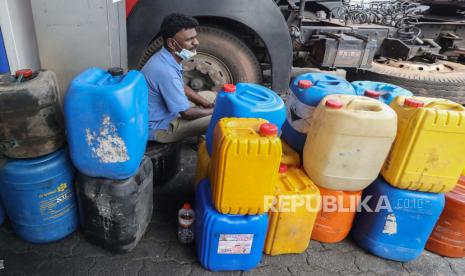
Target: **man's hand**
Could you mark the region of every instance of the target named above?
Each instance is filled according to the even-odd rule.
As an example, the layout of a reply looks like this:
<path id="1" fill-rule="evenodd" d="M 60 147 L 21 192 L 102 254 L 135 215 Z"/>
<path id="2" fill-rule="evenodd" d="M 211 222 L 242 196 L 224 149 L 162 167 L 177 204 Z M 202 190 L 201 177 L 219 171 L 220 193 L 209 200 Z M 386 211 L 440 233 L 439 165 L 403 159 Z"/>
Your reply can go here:
<path id="1" fill-rule="evenodd" d="M 213 111 L 213 109 L 211 108 L 206 108 L 192 107 L 187 110 L 183 112 L 180 112 L 181 118 L 187 120 L 193 120 L 211 115 L 212 115 Z"/>
<path id="2" fill-rule="evenodd" d="M 211 103 L 206 100 L 205 99 L 201 105 L 202 107 L 207 108 L 214 108 L 214 103 Z"/>
<path id="3" fill-rule="evenodd" d="M 188 86 L 186 84 L 184 87 L 184 91 L 189 101 L 193 102 L 196 105 L 205 108 L 212 108 L 215 106 L 213 105 L 215 104 L 211 103 L 204 98 L 199 95 Z"/>

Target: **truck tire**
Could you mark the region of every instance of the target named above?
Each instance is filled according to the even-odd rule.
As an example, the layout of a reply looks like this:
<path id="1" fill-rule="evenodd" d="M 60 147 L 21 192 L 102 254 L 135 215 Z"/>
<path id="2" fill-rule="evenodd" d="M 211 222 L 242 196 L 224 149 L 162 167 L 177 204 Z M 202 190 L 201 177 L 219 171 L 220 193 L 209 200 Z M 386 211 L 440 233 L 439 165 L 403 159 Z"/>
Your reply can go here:
<path id="1" fill-rule="evenodd" d="M 417 96 L 422 96 L 448 99 L 461 104 L 465 104 L 465 65 L 447 61 L 439 61 L 433 64 L 429 64 L 401 61 L 389 60 L 383 63 L 374 61 L 372 68 L 365 71 L 352 71 L 347 74 L 350 81 L 361 80 L 366 80 L 384 82 L 397 85 L 409 90 Z"/>
<path id="2" fill-rule="evenodd" d="M 180 168 L 180 155 L 181 151 L 179 143 L 167 143 L 167 144 L 152 142 L 148 142 L 146 150 L 145 155 L 151 159 L 153 166 L 153 186 L 161 186 L 165 184 L 173 178 L 178 172 Z"/>
<path id="3" fill-rule="evenodd" d="M 235 83 L 240 82 L 257 83 L 261 83 L 262 79 L 262 73 L 260 65 L 252 50 L 241 40 L 233 34 L 215 27 L 199 26 L 197 29 L 198 34 L 199 46 L 195 57 L 187 61 L 183 62 L 184 70 L 184 82 L 196 91 L 209 90 L 216 91 L 220 89 L 224 83 Z M 163 44 L 162 38 L 160 36 L 150 44 L 143 55 L 139 63 L 140 68 L 147 62 L 149 58 L 161 48 Z"/>

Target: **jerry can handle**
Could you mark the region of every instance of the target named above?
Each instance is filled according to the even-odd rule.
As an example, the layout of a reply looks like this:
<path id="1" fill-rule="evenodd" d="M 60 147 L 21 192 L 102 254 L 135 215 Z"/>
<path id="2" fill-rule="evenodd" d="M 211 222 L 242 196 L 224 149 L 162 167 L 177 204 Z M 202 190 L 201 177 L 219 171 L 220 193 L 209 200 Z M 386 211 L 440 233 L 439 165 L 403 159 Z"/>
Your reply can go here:
<path id="1" fill-rule="evenodd" d="M 336 80 L 316 80 L 314 83 L 314 85 L 317 85 L 319 83 L 326 83 L 330 85 L 336 85 L 340 84 L 340 81 Z"/>
<path id="2" fill-rule="evenodd" d="M 374 112 L 379 112 L 383 111 L 382 103 L 376 100 L 368 100 L 361 98 L 357 98 L 350 100 L 348 104 L 346 105 L 346 109 L 353 110 L 360 110 Z"/>
<path id="3" fill-rule="evenodd" d="M 269 100 L 269 95 L 258 93 L 250 90 L 246 90 L 236 96 L 239 98 L 240 98 L 245 101 L 250 103 L 255 104 L 257 101 L 264 102 L 268 100 Z M 255 100 L 254 100 L 250 98 L 255 98 Z"/>
<path id="4" fill-rule="evenodd" d="M 462 105 L 451 101 L 445 100 L 435 100 L 437 101 L 433 101 L 425 105 L 426 108 L 435 108 L 445 110 L 464 111 L 465 111 L 465 109 Z"/>
<path id="5" fill-rule="evenodd" d="M 306 186 L 304 183 L 299 182 L 298 185 L 294 185 L 289 179 L 290 178 L 286 177 L 283 180 L 284 185 L 285 185 L 287 190 L 289 191 L 298 192 L 304 190 L 305 190 Z"/>

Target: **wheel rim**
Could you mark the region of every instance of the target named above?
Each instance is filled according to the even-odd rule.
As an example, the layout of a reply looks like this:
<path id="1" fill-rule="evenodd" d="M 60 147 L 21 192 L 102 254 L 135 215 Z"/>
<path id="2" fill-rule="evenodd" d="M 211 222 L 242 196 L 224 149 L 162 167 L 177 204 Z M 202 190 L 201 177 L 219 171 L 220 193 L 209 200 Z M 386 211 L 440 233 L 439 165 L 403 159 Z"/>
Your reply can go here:
<path id="1" fill-rule="evenodd" d="M 213 56 L 203 52 L 198 52 L 196 56 L 189 60 L 183 62 L 184 73 L 183 76 L 185 84 L 190 86 L 193 90 L 198 91 L 210 90 L 211 91 L 219 91 L 224 83 L 233 83 L 234 79 L 230 70 L 221 60 Z"/>
<path id="2" fill-rule="evenodd" d="M 395 68 L 399 68 L 403 70 L 413 71 L 418 72 L 438 72 L 442 73 L 457 72 L 456 68 L 455 68 L 444 63 L 438 62 L 433 63 L 421 62 L 415 62 L 396 60 L 387 60 L 385 61 L 375 61 L 377 62 Z"/>

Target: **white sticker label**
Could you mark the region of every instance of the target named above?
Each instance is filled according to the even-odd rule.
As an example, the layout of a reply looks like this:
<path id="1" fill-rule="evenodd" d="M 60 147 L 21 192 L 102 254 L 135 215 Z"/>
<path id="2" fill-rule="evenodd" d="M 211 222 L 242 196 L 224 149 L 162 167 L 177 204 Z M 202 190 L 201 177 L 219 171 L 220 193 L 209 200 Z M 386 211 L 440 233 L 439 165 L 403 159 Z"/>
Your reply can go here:
<path id="1" fill-rule="evenodd" d="M 299 101 L 297 97 L 292 93 L 290 93 L 287 100 L 286 104 L 287 108 L 287 119 L 291 126 L 296 130 L 302 133 L 306 133 L 310 127 L 310 123 L 313 112 L 316 107 L 310 106 L 303 103 Z"/>
<path id="2" fill-rule="evenodd" d="M 382 233 L 390 235 L 396 234 L 397 232 L 397 225 L 396 218 L 394 214 L 389 214 L 386 218 L 385 224 L 383 229 Z"/>
<path id="3" fill-rule="evenodd" d="M 220 234 L 218 246 L 218 254 L 250 254 L 252 246 L 253 240 L 253 234 Z"/>

